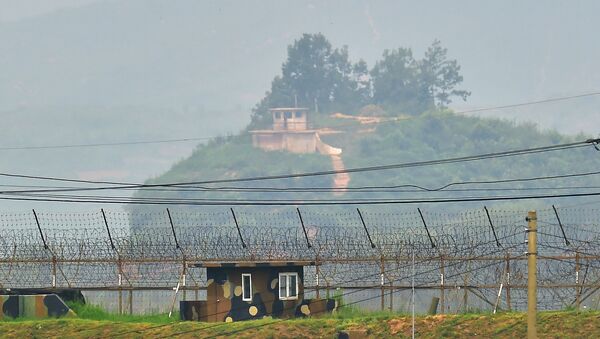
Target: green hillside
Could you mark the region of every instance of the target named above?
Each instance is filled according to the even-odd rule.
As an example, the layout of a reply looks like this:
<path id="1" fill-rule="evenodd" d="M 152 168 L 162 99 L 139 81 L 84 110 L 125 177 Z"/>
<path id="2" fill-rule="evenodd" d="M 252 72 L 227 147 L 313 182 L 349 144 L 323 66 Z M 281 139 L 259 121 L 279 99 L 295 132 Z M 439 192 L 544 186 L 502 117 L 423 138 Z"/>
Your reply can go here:
<path id="1" fill-rule="evenodd" d="M 379 124 L 377 127 L 361 126 L 357 123 L 351 126 L 342 120 L 344 133 L 323 137 L 324 141 L 343 150 L 342 158 L 347 168 L 428 160 L 564 143 L 584 139 L 586 136 L 566 136 L 553 132 L 541 132 L 532 125 L 517 125 L 511 122 L 462 116 L 447 112 L 437 111 L 420 115 L 407 120 Z M 587 148 L 463 163 L 365 173 L 350 174 L 350 186 L 381 186 L 410 184 L 433 188 L 453 182 L 510 178 L 521 178 L 596 170 L 593 159 L 599 154 L 591 147 Z M 149 181 L 155 183 L 244 178 L 259 176 L 318 171 L 333 169 L 329 156 L 317 154 L 295 154 L 278 151 L 267 152 L 252 147 L 249 135 L 244 134 L 227 139 L 220 139 L 198 147 L 190 157 L 177 163 L 166 173 Z M 454 196 L 467 196 L 491 194 L 538 194 L 566 192 L 562 186 L 600 186 L 600 181 L 595 177 L 584 177 L 560 181 L 521 182 L 496 185 L 474 185 L 466 187 L 453 187 L 444 192 L 425 192 L 412 188 L 403 188 L 409 192 L 349 192 L 337 197 L 342 199 L 361 197 L 428 198 Z M 139 192 L 137 196 L 155 196 L 197 198 L 307 199 L 312 198 L 325 199 L 333 197 L 332 193 L 263 192 L 259 193 L 182 191 L 174 192 L 145 192 Z M 251 187 L 332 187 L 333 182 L 331 176 L 314 177 L 226 184 L 220 186 Z M 501 191 L 455 191 L 473 187 L 483 189 L 492 187 L 504 189 Z M 522 191 L 526 187 L 539 189 Z M 369 127 L 375 130 L 365 132 Z M 504 191 L 508 188 L 517 190 Z"/>
<path id="2" fill-rule="evenodd" d="M 362 59 L 355 63 L 349 60 L 348 47 L 334 48 L 322 34 L 305 34 L 288 46 L 288 56 L 263 99 L 255 106 L 250 123 L 244 132 L 236 136 L 215 140 L 197 148 L 190 157 L 179 162 L 164 174 L 152 179 L 148 183 L 161 183 L 246 178 L 260 176 L 332 170 L 333 159 L 324 154 L 294 154 L 281 151 L 266 152 L 252 146 L 249 130 L 270 128 L 273 120 L 268 108 L 291 106 L 310 107 L 309 126 L 333 129 L 337 133 L 322 133 L 322 141 L 344 150 L 341 157 L 344 168 L 393 164 L 456 157 L 566 143 L 586 139 L 583 135 L 567 136 L 551 131 L 541 131 L 533 124 L 518 124 L 508 121 L 471 117 L 454 113 L 445 107 L 454 100 L 467 100 L 471 92 L 460 88 L 463 80 L 458 62 L 449 58 L 447 49 L 436 40 L 419 59 L 408 47 L 384 51 L 382 58 L 370 69 Z M 228 183 L 229 191 L 174 190 L 157 192 L 138 192 L 137 197 L 160 195 L 181 198 L 274 199 L 290 199 L 296 201 L 304 199 L 394 198 L 401 199 L 472 196 L 495 194 L 524 195 L 570 192 L 567 186 L 600 187 L 600 179 L 590 176 L 560 181 L 513 182 L 502 185 L 456 185 L 442 191 L 430 190 L 454 182 L 534 177 L 595 170 L 597 153 L 591 146 L 586 148 L 442 165 L 350 174 L 349 187 L 413 185 L 390 190 L 350 191 L 334 196 L 329 192 L 296 192 L 282 191 L 240 192 L 239 188 L 256 187 L 283 188 L 306 187 L 333 187 L 333 178 L 328 176 Z M 360 117 L 369 117 L 375 121 L 360 121 Z"/>

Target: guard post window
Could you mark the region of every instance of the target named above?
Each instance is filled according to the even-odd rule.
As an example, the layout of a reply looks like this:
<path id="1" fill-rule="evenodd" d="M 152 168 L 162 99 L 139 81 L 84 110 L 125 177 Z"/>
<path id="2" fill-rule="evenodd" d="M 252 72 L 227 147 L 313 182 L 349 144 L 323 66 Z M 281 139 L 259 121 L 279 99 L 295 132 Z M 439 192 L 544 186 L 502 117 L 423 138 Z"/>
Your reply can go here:
<path id="1" fill-rule="evenodd" d="M 245 301 L 252 301 L 252 285 L 251 274 L 242 274 L 242 300 Z"/>
<path id="2" fill-rule="evenodd" d="M 279 273 L 279 300 L 294 300 L 298 298 L 298 273 Z"/>

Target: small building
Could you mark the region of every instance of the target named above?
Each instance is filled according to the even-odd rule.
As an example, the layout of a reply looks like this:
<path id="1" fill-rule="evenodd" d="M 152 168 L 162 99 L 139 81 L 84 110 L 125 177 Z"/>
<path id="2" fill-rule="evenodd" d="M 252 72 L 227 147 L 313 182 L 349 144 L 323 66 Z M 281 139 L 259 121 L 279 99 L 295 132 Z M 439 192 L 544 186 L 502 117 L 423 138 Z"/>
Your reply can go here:
<path id="1" fill-rule="evenodd" d="M 304 266 L 314 266 L 316 262 L 306 261 L 270 261 L 268 262 L 209 262 L 193 264 L 190 267 L 201 267 L 206 268 L 207 278 L 207 301 L 180 301 L 180 308 L 181 319 L 211 322 L 228 322 L 263 318 L 269 316 L 280 318 L 286 318 L 299 317 L 329 313 L 337 308 L 335 299 L 305 299 L 304 294 L 305 289 Z"/>
<path id="2" fill-rule="evenodd" d="M 268 151 L 286 151 L 294 153 L 312 153 L 319 152 L 325 154 L 341 154 L 341 149 L 335 148 L 323 143 L 320 138 L 319 134 L 319 130 L 309 129 L 308 118 L 308 109 L 295 107 L 293 108 L 273 108 L 269 110 L 272 116 L 272 129 L 249 131 L 252 135 L 253 146 Z"/>
<path id="3" fill-rule="evenodd" d="M 273 130 L 286 131 L 293 131 L 308 130 L 308 113 L 307 115 L 308 109 L 306 108 L 273 108 L 268 111 L 272 113 L 273 121 Z"/>

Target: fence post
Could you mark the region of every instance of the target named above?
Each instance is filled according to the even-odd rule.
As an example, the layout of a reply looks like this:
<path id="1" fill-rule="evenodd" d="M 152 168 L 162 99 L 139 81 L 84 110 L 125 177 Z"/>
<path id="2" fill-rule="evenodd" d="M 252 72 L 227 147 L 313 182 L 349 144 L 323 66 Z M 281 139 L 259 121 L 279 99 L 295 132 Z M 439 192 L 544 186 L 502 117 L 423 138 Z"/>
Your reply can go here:
<path id="1" fill-rule="evenodd" d="M 579 310 L 580 308 L 581 298 L 579 285 L 580 283 L 579 272 L 580 274 L 580 261 L 579 254 L 577 251 L 575 254 L 575 282 L 576 288 L 575 286 L 576 292 L 576 309 Z"/>
<path id="2" fill-rule="evenodd" d="M 510 285 L 510 255 L 508 252 L 506 255 L 506 296 L 507 310 L 511 312 L 511 295 L 510 290 L 511 292 Z"/>
<path id="3" fill-rule="evenodd" d="M 464 313 L 468 312 L 468 302 L 469 278 L 469 274 L 468 270 L 470 269 L 470 261 L 468 261 L 467 268 L 467 272 L 464 277 L 464 281 L 463 288 L 464 289 L 463 293 L 463 311 Z"/>
<path id="4" fill-rule="evenodd" d="M 381 289 L 381 310 L 383 311 L 385 308 L 384 302 L 385 297 L 384 278 L 384 274 L 385 270 L 384 265 L 384 258 L 382 254 L 380 261 L 380 269 Z"/>
<path id="5" fill-rule="evenodd" d="M 186 280 L 187 270 L 186 261 L 184 257 L 183 262 L 183 272 L 182 279 L 183 297 L 182 295 L 184 302 L 186 299 L 187 290 L 186 285 Z"/>
<path id="6" fill-rule="evenodd" d="M 528 226 L 527 230 L 528 236 L 528 249 L 527 253 L 528 261 L 528 300 L 527 331 L 527 335 L 528 339 L 533 339 L 537 338 L 536 320 L 537 312 L 537 218 L 536 211 L 529 211 L 526 221 L 528 222 Z"/>
<path id="7" fill-rule="evenodd" d="M 444 257 L 442 254 L 440 257 L 440 264 L 441 262 L 440 271 L 440 314 L 444 314 L 445 312 L 445 278 Z"/>
<path id="8" fill-rule="evenodd" d="M 129 290 L 128 300 L 129 308 L 129 314 L 132 315 L 133 313 L 133 290 L 131 287 Z"/>
<path id="9" fill-rule="evenodd" d="M 316 272 L 316 299 L 320 299 L 320 287 L 319 289 L 320 281 L 320 265 L 318 257 L 318 254 L 315 259 L 316 267 L 315 266 Z"/>
<path id="10" fill-rule="evenodd" d="M 53 253 L 52 260 L 52 288 L 56 288 L 56 278 L 57 262 L 56 257 Z"/>
<path id="11" fill-rule="evenodd" d="M 122 305 L 122 265 L 120 257 L 118 259 L 118 314 L 123 314 Z"/>
<path id="12" fill-rule="evenodd" d="M 389 304 L 389 309 L 391 313 L 393 310 L 393 294 L 394 292 L 393 279 L 390 279 L 388 276 L 390 288 L 390 292 L 389 297 L 390 297 Z"/>

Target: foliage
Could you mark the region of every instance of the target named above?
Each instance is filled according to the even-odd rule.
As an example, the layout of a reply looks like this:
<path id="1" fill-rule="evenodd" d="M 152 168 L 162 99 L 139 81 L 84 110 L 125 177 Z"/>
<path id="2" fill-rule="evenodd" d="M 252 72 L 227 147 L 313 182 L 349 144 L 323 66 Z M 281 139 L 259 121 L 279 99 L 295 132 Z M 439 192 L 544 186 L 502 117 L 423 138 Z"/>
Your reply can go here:
<path id="1" fill-rule="evenodd" d="M 321 34 L 303 34 L 303 36 L 288 47 L 288 58 L 282 66 L 282 75 L 274 78 L 270 90 L 254 110 L 253 119 L 253 127 L 265 125 L 268 118 L 265 114 L 269 108 L 280 106 L 294 106 L 297 100 L 298 107 L 310 107 L 316 110 L 323 110 L 327 111 L 333 108 L 347 108 L 366 103 L 370 96 L 370 85 L 368 81 L 368 68 L 366 63 L 362 60 L 355 64 L 350 63 L 347 47 L 333 48 L 330 42 Z"/>
<path id="2" fill-rule="evenodd" d="M 460 73 L 460 67 L 456 60 L 448 60 L 447 49 L 442 47 L 440 41 L 436 40 L 427 50 L 423 59 L 417 61 L 413 56 L 411 49 L 405 48 L 384 51 L 382 60 L 376 63 L 371 73 L 373 84 L 373 102 L 387 106 L 403 112 L 418 114 L 436 106 L 442 108 L 451 102 L 451 97 L 457 96 L 465 100 L 471 93 L 467 91 L 454 89 L 464 80 Z"/>
<path id="3" fill-rule="evenodd" d="M 407 120 L 391 121 L 379 124 L 374 131 L 364 133 L 357 132 L 366 128 L 358 124 L 340 128 L 345 132 L 321 137 L 325 142 L 343 149 L 342 158 L 347 168 L 429 160 L 564 143 L 585 139 L 585 136 L 567 137 L 551 131 L 539 131 L 532 125 L 515 123 L 501 120 L 462 116 L 446 111 L 431 111 Z M 590 154 L 595 154 L 593 149 L 572 149 L 568 152 L 555 152 L 471 162 L 383 171 L 372 173 L 351 173 L 351 186 L 378 186 L 410 184 L 434 188 L 453 182 L 462 181 L 531 177 L 564 173 L 564 169 L 575 163 L 579 164 L 578 172 L 593 171 L 593 163 L 588 161 Z M 239 136 L 199 147 L 190 158 L 181 161 L 168 172 L 150 182 L 170 182 L 225 178 L 236 178 L 327 170 L 331 170 L 331 161 L 329 157 L 317 154 L 295 154 L 283 152 L 267 152 L 252 147 L 248 137 Z M 411 198 L 433 198 L 499 194 L 491 191 L 467 192 L 462 191 L 432 192 L 419 192 L 414 191 L 405 193 L 347 193 L 342 196 L 334 196 L 329 193 L 287 193 L 275 192 L 247 194 L 232 192 L 224 193 L 170 192 L 170 197 L 202 198 L 211 197 L 270 199 L 288 199 Z M 236 183 L 235 186 L 312 187 L 331 187 L 332 179 L 329 175 L 254 183 Z M 599 186 L 600 182 L 596 177 L 572 178 L 558 185 Z M 494 187 L 518 189 L 556 184 L 554 182 L 498 184 Z M 505 195 L 539 194 L 540 190 L 501 192 Z M 444 209 L 463 209 L 471 205 L 443 205 Z M 504 203 L 503 207 L 513 207 L 525 203 L 520 202 Z M 545 194 L 566 192 L 557 190 L 543 190 Z M 394 208 L 412 208 L 412 206 L 394 206 Z M 157 196 L 157 192 L 144 193 Z M 487 207 L 495 205 L 491 201 Z"/>
<path id="4" fill-rule="evenodd" d="M 465 100 L 471 93 L 456 88 L 463 80 L 458 62 L 447 58 L 447 49 L 442 47 L 441 42 L 437 40 L 430 46 L 421 60 L 414 59 L 411 49 L 405 48 L 384 51 L 382 58 L 370 71 L 365 61 L 361 60 L 354 64 L 349 60 L 348 47 L 334 48 L 323 34 L 305 34 L 288 47 L 288 56 L 282 67 L 282 73 L 273 79 L 270 90 L 254 109 L 250 128 L 265 127 L 269 122 L 268 108 L 298 105 L 320 112 L 343 111 L 354 115 L 362 106 L 375 104 L 384 106 L 392 111 L 405 112 L 415 115 L 436 107 L 442 108 L 451 102 L 452 97 L 459 97 Z"/>

